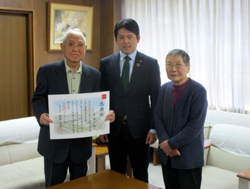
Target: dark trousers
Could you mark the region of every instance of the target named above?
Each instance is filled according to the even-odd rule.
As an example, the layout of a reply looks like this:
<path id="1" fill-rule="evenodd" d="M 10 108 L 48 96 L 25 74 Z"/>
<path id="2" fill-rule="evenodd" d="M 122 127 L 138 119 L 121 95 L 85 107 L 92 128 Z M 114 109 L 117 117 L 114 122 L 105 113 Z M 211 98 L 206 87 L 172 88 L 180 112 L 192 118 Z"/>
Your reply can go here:
<path id="1" fill-rule="evenodd" d="M 70 180 L 71 180 L 85 176 L 86 176 L 87 170 L 87 162 L 84 162 L 80 164 L 75 164 L 71 161 L 70 154 L 64 163 L 54 163 L 44 158 L 44 163 L 45 177 L 45 181 L 46 187 L 52 186 L 58 184 L 63 183 L 66 177 L 67 173 L 67 169 L 69 168 L 70 176 Z"/>
<path id="2" fill-rule="evenodd" d="M 188 169 L 176 169 L 171 167 L 171 159 L 172 158 L 168 157 L 168 161 L 166 167 L 163 163 L 162 166 L 163 176 L 166 189 L 200 189 L 201 185 L 202 173 L 202 168 Z"/>
<path id="3" fill-rule="evenodd" d="M 111 169 L 112 170 L 119 172 L 123 174 L 126 174 L 127 170 L 127 156 L 129 156 L 131 164 L 133 171 L 134 178 L 141 180 L 145 182 L 148 182 L 148 177 L 149 155 L 149 145 L 145 144 L 146 140 L 146 137 L 142 139 L 133 139 L 129 130 L 128 125 L 124 124 L 121 132 L 119 136 L 117 137 L 113 137 L 109 134 L 109 140 L 108 144 L 110 161 Z"/>

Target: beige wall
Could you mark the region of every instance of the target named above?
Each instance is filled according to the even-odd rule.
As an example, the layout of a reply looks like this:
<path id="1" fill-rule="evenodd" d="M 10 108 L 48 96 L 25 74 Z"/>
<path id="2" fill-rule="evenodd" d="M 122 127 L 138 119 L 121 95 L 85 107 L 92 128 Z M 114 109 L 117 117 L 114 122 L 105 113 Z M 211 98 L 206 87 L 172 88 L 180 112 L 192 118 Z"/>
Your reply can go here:
<path id="1" fill-rule="evenodd" d="M 93 25 L 93 51 L 87 51 L 86 55 L 83 61 L 85 64 L 90 65 L 95 68 L 99 70 L 99 65 L 100 59 L 111 54 L 115 51 L 118 51 L 114 45 L 115 44 L 113 35 L 113 31 L 115 23 L 121 18 L 120 9 L 121 0 L 53 0 L 53 2 L 76 4 L 90 6 L 94 6 Z M 0 0 L 0 8 L 4 9 L 19 10 L 27 10 L 33 12 L 34 20 L 34 24 L 33 28 L 34 34 L 34 77 L 36 77 L 36 74 L 40 66 L 49 62 L 62 60 L 64 55 L 60 52 L 48 52 L 47 49 L 47 8 L 47 4 L 48 0 Z"/>

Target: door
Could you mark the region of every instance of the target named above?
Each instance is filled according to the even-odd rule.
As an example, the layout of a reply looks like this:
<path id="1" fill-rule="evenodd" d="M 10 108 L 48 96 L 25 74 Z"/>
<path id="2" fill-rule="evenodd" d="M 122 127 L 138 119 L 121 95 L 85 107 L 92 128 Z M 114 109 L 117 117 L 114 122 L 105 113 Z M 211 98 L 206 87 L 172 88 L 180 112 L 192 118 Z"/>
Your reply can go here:
<path id="1" fill-rule="evenodd" d="M 29 79 L 32 78 L 33 73 L 30 73 L 30 57 L 28 52 L 30 49 L 29 43 L 30 37 L 28 36 L 29 32 L 29 14 L 12 13 L 0 12 L 0 24 L 1 22 L 0 33 L 1 38 L 0 43 L 0 121 L 5 120 L 30 116 L 30 92 L 32 87 L 33 91 L 33 85 L 31 86 Z"/>

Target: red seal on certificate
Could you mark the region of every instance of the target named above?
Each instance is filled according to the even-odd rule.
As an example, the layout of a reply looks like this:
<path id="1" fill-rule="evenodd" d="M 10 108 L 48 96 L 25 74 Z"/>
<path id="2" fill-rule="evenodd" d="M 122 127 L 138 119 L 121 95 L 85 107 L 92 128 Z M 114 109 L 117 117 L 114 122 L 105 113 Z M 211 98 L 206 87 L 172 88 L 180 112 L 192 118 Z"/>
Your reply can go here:
<path id="1" fill-rule="evenodd" d="M 63 105 L 62 107 L 62 111 L 66 111 L 67 110 L 67 106 Z"/>
<path id="2" fill-rule="evenodd" d="M 102 99 L 106 99 L 106 94 L 102 94 Z"/>

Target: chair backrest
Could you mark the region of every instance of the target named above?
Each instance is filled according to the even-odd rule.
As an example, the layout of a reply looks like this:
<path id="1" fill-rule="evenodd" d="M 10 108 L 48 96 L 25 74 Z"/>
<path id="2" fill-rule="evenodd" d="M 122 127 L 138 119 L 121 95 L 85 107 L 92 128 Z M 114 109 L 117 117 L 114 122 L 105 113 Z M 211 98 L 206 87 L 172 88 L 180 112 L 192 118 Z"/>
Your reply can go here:
<path id="1" fill-rule="evenodd" d="M 245 170 L 250 167 L 250 127 L 245 127 L 237 125 L 223 124 L 215 124 L 212 128 L 210 135 L 210 140 L 212 145 L 209 150 L 208 155 L 207 161 L 207 165 L 211 165 L 214 166 L 239 173 Z"/>
<path id="2" fill-rule="evenodd" d="M 237 113 L 229 112 L 214 110 L 209 110 L 208 109 L 207 114 L 205 121 L 205 126 L 210 126 L 212 127 L 217 124 L 226 124 L 237 125 L 241 126 L 248 127 L 250 128 L 250 115 L 243 114 Z"/>
<path id="3" fill-rule="evenodd" d="M 0 146 L 0 152 L 1 156 L 0 161 L 0 166 L 3 165 L 15 163 L 21 161 L 27 160 L 38 157 L 42 157 L 41 156 L 37 151 L 37 142 L 33 142 L 35 143 L 17 144 L 12 144 Z"/>
<path id="4" fill-rule="evenodd" d="M 36 141 L 39 139 L 38 138 L 40 127 L 35 117 L 34 116 L 30 116 L 32 117 L 29 117 L 14 119 L 4 121 L 0 121 L 0 146 L 2 145 L 19 143 L 23 143 L 32 141 Z"/>
<path id="5" fill-rule="evenodd" d="M 207 113 L 204 125 L 204 137 L 205 139 L 209 139 L 212 128 L 214 126 L 217 124 L 224 124 L 237 125 L 250 128 L 250 115 L 248 115 L 237 113 L 223 111 L 213 110 L 207 110 Z"/>

